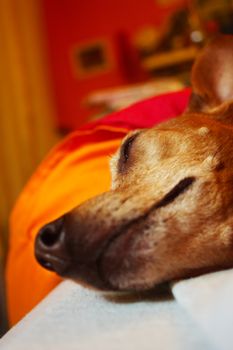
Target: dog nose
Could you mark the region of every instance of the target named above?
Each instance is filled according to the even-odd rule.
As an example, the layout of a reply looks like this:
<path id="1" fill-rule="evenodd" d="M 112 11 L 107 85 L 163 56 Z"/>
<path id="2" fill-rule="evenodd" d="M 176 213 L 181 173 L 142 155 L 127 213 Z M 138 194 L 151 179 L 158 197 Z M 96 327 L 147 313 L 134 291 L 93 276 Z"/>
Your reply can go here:
<path id="1" fill-rule="evenodd" d="M 54 221 L 49 223 L 43 227 L 42 227 L 37 235 L 35 242 L 35 255 L 38 262 L 45 268 L 49 270 L 54 271 L 60 274 L 66 269 L 67 265 L 67 261 L 66 257 L 67 255 L 65 241 L 64 216 Z"/>

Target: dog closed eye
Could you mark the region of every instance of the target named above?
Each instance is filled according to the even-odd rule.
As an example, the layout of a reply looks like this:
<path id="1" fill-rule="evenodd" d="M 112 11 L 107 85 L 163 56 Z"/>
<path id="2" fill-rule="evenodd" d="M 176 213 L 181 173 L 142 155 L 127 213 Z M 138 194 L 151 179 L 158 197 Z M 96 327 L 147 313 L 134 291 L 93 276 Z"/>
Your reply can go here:
<path id="1" fill-rule="evenodd" d="M 136 133 L 134 134 L 125 140 L 125 141 L 121 147 L 120 156 L 118 163 L 118 168 L 119 172 L 122 172 L 124 170 L 124 166 L 127 162 L 129 160 L 130 154 L 132 147 L 133 143 L 137 137 L 138 137 L 139 133 Z"/>

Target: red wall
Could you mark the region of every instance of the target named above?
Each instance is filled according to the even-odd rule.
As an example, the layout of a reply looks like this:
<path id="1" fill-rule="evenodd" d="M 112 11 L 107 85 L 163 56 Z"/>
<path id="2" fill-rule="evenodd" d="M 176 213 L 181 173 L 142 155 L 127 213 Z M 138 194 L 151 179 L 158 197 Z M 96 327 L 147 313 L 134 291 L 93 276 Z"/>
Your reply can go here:
<path id="1" fill-rule="evenodd" d="M 92 90 L 119 85 L 126 83 L 116 56 L 116 49 L 114 42 L 117 33 L 124 31 L 131 37 L 136 32 L 145 26 L 160 26 L 173 9 L 185 1 L 180 0 L 172 1 L 173 5 L 162 7 L 156 4 L 156 0 L 48 0 L 43 0 L 44 16 L 47 32 L 48 43 L 50 62 L 57 109 L 57 113 L 58 123 L 60 127 L 72 129 L 83 123 L 89 117 L 89 113 L 81 103 L 87 94 Z M 112 46 L 113 58 L 113 68 L 111 71 L 83 79 L 79 79 L 75 74 L 72 64 L 72 49 L 79 43 L 85 42 L 90 39 L 98 39 L 101 38 L 108 39 Z"/>

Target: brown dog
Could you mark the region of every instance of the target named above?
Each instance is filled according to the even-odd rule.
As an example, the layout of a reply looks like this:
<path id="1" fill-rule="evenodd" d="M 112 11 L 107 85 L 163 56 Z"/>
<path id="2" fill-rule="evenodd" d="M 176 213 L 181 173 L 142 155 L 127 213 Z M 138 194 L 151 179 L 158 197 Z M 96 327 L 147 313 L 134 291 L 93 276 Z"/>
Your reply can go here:
<path id="1" fill-rule="evenodd" d="M 151 288 L 157 284 L 179 278 L 184 278 L 205 272 L 233 266 L 233 36 L 221 36 L 206 47 L 195 63 L 192 72 L 193 93 L 187 111 L 181 116 L 159 125 L 152 129 L 138 130 L 128 135 L 111 163 L 113 183 L 111 190 L 84 203 L 57 220 L 45 226 L 39 233 L 36 240 L 35 251 L 38 261 L 45 267 L 55 271 L 59 274 L 101 288 L 120 290 L 141 290 Z"/>

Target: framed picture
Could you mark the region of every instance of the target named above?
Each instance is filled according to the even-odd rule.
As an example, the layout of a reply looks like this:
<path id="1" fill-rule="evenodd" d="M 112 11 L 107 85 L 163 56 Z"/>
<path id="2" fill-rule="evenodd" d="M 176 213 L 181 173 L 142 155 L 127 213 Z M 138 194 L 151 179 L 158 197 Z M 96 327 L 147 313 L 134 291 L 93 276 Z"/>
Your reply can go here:
<path id="1" fill-rule="evenodd" d="M 84 44 L 77 45 L 73 50 L 72 55 L 73 67 L 75 71 L 75 75 L 79 78 L 84 78 L 104 73 L 108 71 L 112 68 L 112 57 L 111 53 L 110 46 L 106 40 L 99 40 L 95 41 L 91 41 Z"/>

